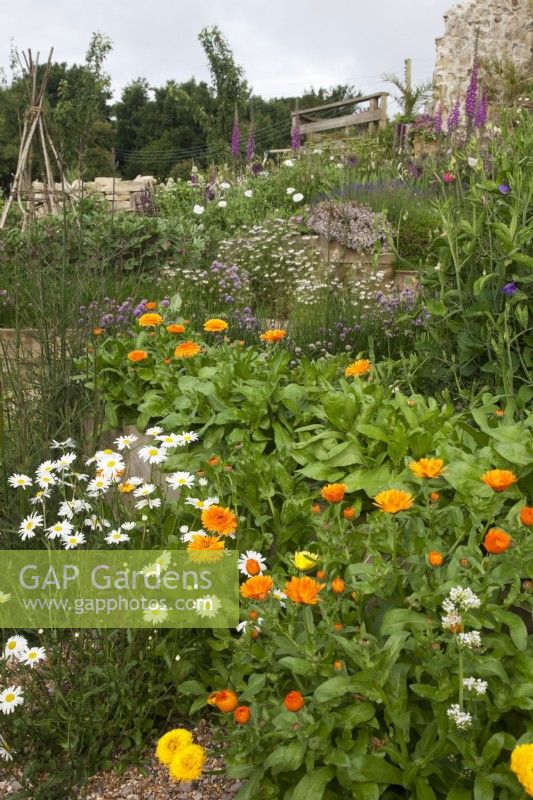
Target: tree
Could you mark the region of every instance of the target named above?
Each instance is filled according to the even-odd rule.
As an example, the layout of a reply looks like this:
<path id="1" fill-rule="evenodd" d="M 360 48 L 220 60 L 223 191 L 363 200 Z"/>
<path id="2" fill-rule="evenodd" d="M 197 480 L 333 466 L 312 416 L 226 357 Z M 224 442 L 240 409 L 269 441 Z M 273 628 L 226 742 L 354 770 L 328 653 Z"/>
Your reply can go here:
<path id="1" fill-rule="evenodd" d="M 227 142 L 230 136 L 236 107 L 241 117 L 246 113 L 250 93 L 243 68 L 235 63 L 234 57 L 228 42 L 217 26 L 203 28 L 198 37 L 207 56 L 216 106 L 215 131 L 220 142 Z"/>
<path id="2" fill-rule="evenodd" d="M 107 162 L 107 171 L 110 169 L 110 149 L 112 133 L 109 117 L 108 101 L 111 97 L 109 76 L 104 72 L 103 66 L 106 58 L 112 48 L 111 40 L 103 34 L 97 32 L 92 35 L 86 55 L 85 64 L 81 66 L 74 65 L 60 82 L 57 91 L 58 100 L 52 115 L 60 136 L 60 147 L 66 165 L 77 169 L 78 177 L 85 177 L 88 172 L 90 177 L 94 177 L 95 166 L 101 162 Z M 102 151 L 102 139 L 107 147 L 107 158 Z"/>
<path id="3" fill-rule="evenodd" d="M 402 115 L 402 121 L 407 122 L 413 121 L 416 114 L 423 104 L 429 97 L 433 83 L 428 82 L 415 87 L 412 87 L 410 71 L 410 60 L 407 58 L 404 76 L 403 80 L 393 73 L 385 73 L 382 77 L 384 80 L 392 84 L 399 90 L 400 94 L 395 97 L 401 109 Z"/>

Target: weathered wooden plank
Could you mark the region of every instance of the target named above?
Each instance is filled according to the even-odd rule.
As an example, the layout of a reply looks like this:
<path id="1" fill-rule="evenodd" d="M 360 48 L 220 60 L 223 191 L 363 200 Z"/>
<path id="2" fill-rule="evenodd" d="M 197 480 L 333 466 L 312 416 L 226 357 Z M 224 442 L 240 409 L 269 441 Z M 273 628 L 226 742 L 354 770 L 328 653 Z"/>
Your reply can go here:
<path id="1" fill-rule="evenodd" d="M 376 111 L 368 111 L 340 117 L 318 120 L 311 123 L 305 123 L 300 126 L 300 130 L 302 134 L 332 130 L 340 128 L 372 123 L 378 122 L 383 118 L 380 110 Z"/>
<path id="2" fill-rule="evenodd" d="M 300 116 L 302 115 L 330 109 L 337 108 L 347 105 L 357 104 L 368 101 L 375 98 L 388 97 L 388 93 L 384 92 L 380 92 L 372 94 L 334 102 L 318 106 L 304 109 L 297 109 L 291 112 L 291 116 Z"/>

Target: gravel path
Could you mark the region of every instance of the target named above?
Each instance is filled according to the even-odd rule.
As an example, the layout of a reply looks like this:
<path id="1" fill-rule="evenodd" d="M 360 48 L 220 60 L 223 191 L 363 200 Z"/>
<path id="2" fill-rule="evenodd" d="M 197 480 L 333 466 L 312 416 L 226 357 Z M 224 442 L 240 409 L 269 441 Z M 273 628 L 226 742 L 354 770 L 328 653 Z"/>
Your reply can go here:
<path id="1" fill-rule="evenodd" d="M 199 780 L 191 783 L 177 783 L 170 780 L 167 769 L 161 766 L 154 757 L 154 746 L 146 751 L 144 762 L 145 774 L 137 767 L 129 767 L 121 776 L 111 770 L 94 775 L 75 800 L 233 800 L 242 784 L 238 781 L 226 778 L 223 774 L 217 775 L 204 774 Z M 194 741 L 204 746 L 210 746 L 209 726 L 202 720 L 192 730 Z M 7 798 L 22 788 L 16 777 L 6 780 L 0 779 L 0 798 Z M 222 757 L 210 757 L 205 765 L 207 770 L 223 769 L 224 764 Z M 58 800 L 70 800 L 70 798 L 58 798 Z"/>

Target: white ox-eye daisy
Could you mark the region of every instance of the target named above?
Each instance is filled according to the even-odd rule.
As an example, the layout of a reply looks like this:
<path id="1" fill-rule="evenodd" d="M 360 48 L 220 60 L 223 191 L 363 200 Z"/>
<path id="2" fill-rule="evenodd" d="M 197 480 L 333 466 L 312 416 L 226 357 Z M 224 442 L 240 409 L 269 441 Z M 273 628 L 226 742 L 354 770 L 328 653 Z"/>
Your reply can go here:
<path id="1" fill-rule="evenodd" d="M 184 486 L 189 488 L 193 486 L 195 481 L 195 477 L 191 473 L 184 471 L 179 471 L 173 473 L 166 478 L 166 481 L 172 489 L 177 490 Z"/>
<path id="2" fill-rule="evenodd" d="M 13 712 L 16 707 L 23 704 L 24 698 L 21 687 L 13 685 L 7 688 L 0 693 L 0 710 L 7 715 Z"/>
<path id="3" fill-rule="evenodd" d="M 62 539 L 65 549 L 68 550 L 77 548 L 78 546 L 86 543 L 85 535 L 80 532 L 76 532 L 63 536 Z"/>
<path id="4" fill-rule="evenodd" d="M 57 478 L 51 473 L 44 472 L 42 475 L 37 476 L 37 482 L 40 488 L 46 490 L 53 486 L 57 484 Z"/>
<path id="5" fill-rule="evenodd" d="M 112 531 L 106 535 L 105 539 L 106 543 L 111 544 L 117 544 L 129 541 L 130 537 L 119 529 Z"/>
<path id="6" fill-rule="evenodd" d="M 161 507 L 161 498 L 144 498 L 135 503 L 135 508 L 140 510 L 147 507 L 151 509 Z"/>
<path id="7" fill-rule="evenodd" d="M 13 761 L 13 756 L 11 750 L 7 742 L 0 733 L 0 758 L 6 761 Z"/>
<path id="8" fill-rule="evenodd" d="M 205 499 L 196 498 L 192 497 L 186 497 L 185 503 L 190 505 L 199 510 L 204 510 L 208 508 L 213 505 L 218 504 L 220 498 L 216 497 L 209 497 Z"/>
<path id="9" fill-rule="evenodd" d="M 139 439 L 135 434 L 130 434 L 126 435 L 120 436 L 113 442 L 118 448 L 121 451 L 125 449 L 131 449 L 132 445 Z"/>
<path id="10" fill-rule="evenodd" d="M 27 650 L 21 660 L 23 664 L 32 668 L 36 665 L 35 664 L 41 661 L 46 660 L 46 652 L 44 647 L 32 647 Z"/>
<path id="11" fill-rule="evenodd" d="M 109 478 L 115 478 L 121 476 L 125 470 L 125 464 L 120 454 L 112 452 L 103 454 L 97 461 L 97 468 L 102 471 L 102 477 Z"/>
<path id="12" fill-rule="evenodd" d="M 11 487 L 16 488 L 21 488 L 26 489 L 32 485 L 32 481 L 30 477 L 24 474 L 19 473 L 15 473 L 9 477 L 8 482 Z"/>
<path id="13" fill-rule="evenodd" d="M 159 426 L 152 426 L 145 431 L 146 435 L 153 436 L 155 437 L 165 432 L 164 431 L 163 428 Z"/>
<path id="14" fill-rule="evenodd" d="M 72 452 L 68 452 L 61 455 L 59 459 L 54 462 L 54 469 L 61 472 L 68 471 L 78 456 Z"/>
<path id="15" fill-rule="evenodd" d="M 60 520 L 55 523 L 47 528 L 47 538 L 52 540 L 58 537 L 70 534 L 73 529 L 73 524 L 66 520 Z"/>
<path id="16" fill-rule="evenodd" d="M 25 518 L 21 523 L 19 529 L 19 534 L 24 541 L 35 536 L 36 531 L 43 526 L 43 516 L 35 512 L 33 512 Z"/>
<path id="17" fill-rule="evenodd" d="M 173 433 L 168 434 L 164 433 L 156 436 L 156 439 L 162 443 L 160 444 L 166 448 L 172 448 L 180 445 L 180 438 L 177 434 Z"/>
<path id="18" fill-rule="evenodd" d="M 103 475 L 96 477 L 89 482 L 87 486 L 87 491 L 89 495 L 94 497 L 105 493 L 109 489 L 111 482 L 109 478 Z"/>
<path id="19" fill-rule="evenodd" d="M 183 542 L 187 543 L 192 541 L 193 537 L 198 536 L 204 537 L 208 534 L 202 529 L 197 530 L 187 530 L 183 532 L 180 538 Z M 186 527 L 185 525 L 181 527 Z"/>
<path id="20" fill-rule="evenodd" d="M 148 445 L 139 449 L 139 456 L 142 460 L 151 464 L 159 464 L 164 462 L 168 456 L 166 450 L 163 446 L 159 447 L 154 445 Z"/>
<path id="21" fill-rule="evenodd" d="M 178 435 L 179 444 L 182 445 L 189 444 L 189 443 L 197 441 L 199 438 L 198 434 L 192 431 L 184 431 L 182 434 Z"/>
<path id="22" fill-rule="evenodd" d="M 8 661 L 19 660 L 28 648 L 28 643 L 25 637 L 20 635 L 12 635 L 7 641 L 4 648 L 4 658 Z"/>

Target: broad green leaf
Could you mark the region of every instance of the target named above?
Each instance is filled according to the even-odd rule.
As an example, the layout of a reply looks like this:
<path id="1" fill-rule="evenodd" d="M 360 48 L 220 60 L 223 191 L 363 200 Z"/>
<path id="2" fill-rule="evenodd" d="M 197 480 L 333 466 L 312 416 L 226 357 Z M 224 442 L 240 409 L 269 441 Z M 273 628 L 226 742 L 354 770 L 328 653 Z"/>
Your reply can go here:
<path id="1" fill-rule="evenodd" d="M 418 628 L 429 628 L 431 624 L 425 615 L 410 609 L 391 609 L 384 614 L 384 618 L 379 632 L 383 635 L 388 635 L 393 634 L 400 629 L 411 626 Z"/>
<path id="2" fill-rule="evenodd" d="M 281 745 L 275 748 L 268 756 L 263 765 L 265 769 L 270 768 L 276 773 L 279 772 L 294 771 L 302 764 L 305 753 L 306 747 L 305 743 L 298 741 L 293 741 L 286 745 Z"/>
<path id="3" fill-rule="evenodd" d="M 494 796 L 494 786 L 485 776 L 477 775 L 475 779 L 473 796 L 474 800 L 493 800 Z"/>
<path id="4" fill-rule="evenodd" d="M 290 656 L 286 656 L 278 660 L 278 664 L 285 667 L 295 674 L 305 676 L 311 671 L 311 663 L 304 659 Z"/>
<path id="5" fill-rule="evenodd" d="M 335 775 L 335 771 L 334 767 L 321 767 L 306 775 L 299 781 L 292 796 L 292 800 L 322 800 L 324 792 L 326 786 Z"/>

